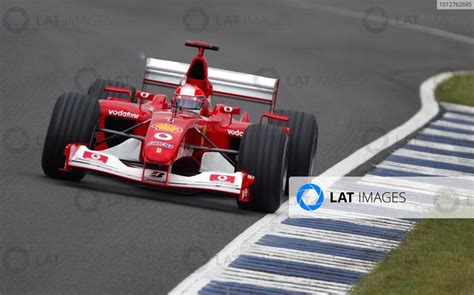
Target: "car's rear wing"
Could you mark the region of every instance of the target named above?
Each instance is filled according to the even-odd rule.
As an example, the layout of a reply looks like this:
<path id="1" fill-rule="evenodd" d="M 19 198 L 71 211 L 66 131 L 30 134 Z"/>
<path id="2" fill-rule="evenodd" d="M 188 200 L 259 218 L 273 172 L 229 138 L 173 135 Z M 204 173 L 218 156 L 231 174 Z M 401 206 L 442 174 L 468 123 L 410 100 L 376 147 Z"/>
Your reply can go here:
<path id="1" fill-rule="evenodd" d="M 256 102 L 270 105 L 272 112 L 276 102 L 279 80 L 271 78 L 213 68 L 208 68 L 208 78 L 212 84 L 214 95 L 223 96 L 231 98 Z M 152 85 L 173 87 L 177 87 L 182 82 L 190 64 L 157 59 L 149 58 L 147 60 L 144 78 L 143 85 Z"/>

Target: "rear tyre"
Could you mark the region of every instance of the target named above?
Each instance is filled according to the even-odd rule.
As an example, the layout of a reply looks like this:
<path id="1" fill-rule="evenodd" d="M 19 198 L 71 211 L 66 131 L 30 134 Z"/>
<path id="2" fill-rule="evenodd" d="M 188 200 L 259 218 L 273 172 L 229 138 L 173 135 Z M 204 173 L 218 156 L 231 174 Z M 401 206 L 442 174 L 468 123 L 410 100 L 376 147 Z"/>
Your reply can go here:
<path id="1" fill-rule="evenodd" d="M 42 157 L 42 167 L 45 174 L 51 177 L 65 180 L 80 181 L 84 176 L 84 171 L 73 169 L 69 171 L 58 170 L 64 167 L 65 161 L 64 149 L 68 143 L 81 143 L 88 144 L 91 140 L 92 134 L 99 119 L 100 113 L 99 106 L 96 98 L 88 95 L 73 93 L 66 93 L 59 96 L 55 104 L 45 140 Z"/>
<path id="2" fill-rule="evenodd" d="M 237 199 L 238 206 L 242 209 L 262 212 L 267 213 L 273 213 L 280 207 L 284 194 L 284 190 L 288 161 L 288 137 L 281 127 L 269 125 L 255 124 L 248 127 L 245 132 L 240 143 L 239 158 L 237 169 L 245 171 L 251 175 L 255 176 L 255 181 L 250 187 L 250 202 L 246 203 L 242 202 Z"/>
<path id="3" fill-rule="evenodd" d="M 131 100 L 134 104 L 136 101 L 135 95 L 136 91 L 135 87 L 121 82 L 114 81 L 102 79 L 96 79 L 91 85 L 88 90 L 87 94 L 97 98 L 98 99 L 107 99 L 107 97 L 111 96 L 124 99 L 128 99 L 127 94 L 111 92 L 104 92 L 104 88 L 107 86 L 111 86 L 130 89 L 132 93 Z"/>
<path id="4" fill-rule="evenodd" d="M 298 111 L 290 110 L 275 110 L 273 113 L 288 116 L 289 118 L 288 127 L 290 128 L 289 139 L 289 154 L 288 177 L 286 184 L 285 193 L 288 194 L 289 186 L 289 177 L 298 176 L 309 176 L 312 174 L 316 160 L 316 155 L 318 135 L 318 124 L 314 115 Z M 286 123 L 278 120 L 271 120 L 270 124 L 280 126 L 284 126 Z"/>

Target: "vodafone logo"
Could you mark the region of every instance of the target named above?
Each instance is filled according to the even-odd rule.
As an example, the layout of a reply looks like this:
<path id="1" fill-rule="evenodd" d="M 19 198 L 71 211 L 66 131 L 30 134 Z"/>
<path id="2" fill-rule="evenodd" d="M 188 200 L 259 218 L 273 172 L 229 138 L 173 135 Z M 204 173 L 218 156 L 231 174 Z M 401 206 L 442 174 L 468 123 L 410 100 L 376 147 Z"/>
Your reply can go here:
<path id="1" fill-rule="evenodd" d="M 150 95 L 150 93 L 146 92 L 141 92 L 140 94 L 141 98 L 144 98 L 145 99 L 149 97 Z"/>
<path id="2" fill-rule="evenodd" d="M 157 139 L 161 140 L 168 141 L 173 139 L 173 136 L 170 134 L 162 132 L 157 132 L 159 133 L 155 133 L 154 136 Z"/>
<path id="3" fill-rule="evenodd" d="M 225 106 L 224 108 L 224 112 L 229 113 L 231 113 L 233 110 L 233 108 L 229 106 Z"/>
<path id="4" fill-rule="evenodd" d="M 216 182 L 233 183 L 234 183 L 235 179 L 235 177 L 233 176 L 221 175 L 215 174 L 211 174 L 210 177 L 210 181 Z"/>
<path id="5" fill-rule="evenodd" d="M 229 135 L 233 136 L 237 136 L 242 137 L 244 132 L 239 130 L 234 130 L 228 129 L 227 131 Z"/>
<path id="6" fill-rule="evenodd" d="M 120 110 L 121 111 L 114 110 L 110 110 L 108 111 L 109 115 L 114 116 L 133 119 L 138 119 L 139 115 L 128 111 Z"/>
<path id="7" fill-rule="evenodd" d="M 107 163 L 108 159 L 108 157 L 103 155 L 98 154 L 87 151 L 85 151 L 83 155 L 84 160 L 85 159 L 88 159 L 104 163 L 104 164 Z"/>

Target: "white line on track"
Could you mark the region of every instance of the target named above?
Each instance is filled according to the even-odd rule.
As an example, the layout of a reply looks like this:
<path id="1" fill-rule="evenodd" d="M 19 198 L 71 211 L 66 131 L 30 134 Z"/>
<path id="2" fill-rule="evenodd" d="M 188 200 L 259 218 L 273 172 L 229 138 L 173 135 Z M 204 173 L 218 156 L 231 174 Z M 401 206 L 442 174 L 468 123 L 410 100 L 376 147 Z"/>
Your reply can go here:
<path id="1" fill-rule="evenodd" d="M 387 229 L 391 229 L 395 228 L 399 230 L 405 231 L 409 231 L 414 226 L 415 222 L 406 220 L 389 218 L 377 219 L 368 219 L 363 219 L 363 216 L 357 216 L 356 218 L 352 218 L 346 221 L 357 225 L 362 225 Z M 323 219 L 341 219 L 341 214 L 339 211 L 327 210 L 320 208 L 318 211 L 318 215 Z"/>
<path id="2" fill-rule="evenodd" d="M 462 112 L 469 113 L 474 115 L 474 107 L 461 105 L 444 102 L 441 103 L 442 107 L 449 111 L 457 111 Z"/>
<path id="3" fill-rule="evenodd" d="M 445 155 L 441 155 L 430 153 L 425 152 L 415 151 L 404 149 L 400 149 L 393 153 L 394 155 L 410 157 L 418 159 L 422 159 L 427 160 L 439 162 L 451 164 L 455 164 L 474 167 L 474 159 L 469 159 L 451 156 Z"/>
<path id="4" fill-rule="evenodd" d="M 417 139 L 413 139 L 408 142 L 408 144 L 416 146 L 439 149 L 447 151 L 458 152 L 469 153 L 474 154 L 474 149 L 472 148 L 459 146 L 455 146 L 448 144 L 434 142 L 423 140 Z"/>
<path id="5" fill-rule="evenodd" d="M 226 280 L 224 281 L 233 281 L 237 283 L 241 283 L 241 280 L 235 278 L 244 278 L 251 283 L 260 286 L 271 288 L 280 288 L 291 291 L 296 291 L 310 293 L 327 294 L 331 293 L 340 294 L 344 293 L 352 287 L 351 285 L 325 281 L 295 277 L 291 277 L 291 280 L 286 276 L 242 269 L 230 267 L 224 271 L 223 276 Z"/>
<path id="6" fill-rule="evenodd" d="M 348 265 L 353 266 L 355 271 L 365 272 L 369 271 L 378 262 L 374 261 L 362 260 L 358 259 L 319 253 L 308 252 L 304 251 L 266 246 L 258 245 L 252 245 L 244 252 L 247 254 L 258 254 L 262 256 L 280 257 L 291 260 L 292 256 L 297 261 L 305 263 L 313 263 L 323 265 L 330 267 L 336 267 L 339 265 L 346 267 Z"/>
<path id="7" fill-rule="evenodd" d="M 454 113 L 448 112 L 444 114 L 443 117 L 444 118 L 459 119 L 474 123 L 474 114 L 472 115 L 467 115 Z"/>
<path id="8" fill-rule="evenodd" d="M 461 129 L 467 131 L 474 131 L 474 125 L 469 125 L 456 123 L 445 121 L 439 120 L 432 123 L 433 127 L 434 126 L 444 127 Z"/>
<path id="9" fill-rule="evenodd" d="M 372 219 L 368 220 L 360 219 L 353 219 L 349 222 L 356 224 L 371 226 L 390 229 L 396 228 L 403 231 L 403 230 L 408 231 L 412 229 L 415 223 L 416 222 L 406 220 L 396 219 L 385 218 L 383 219 Z M 332 218 L 338 218 L 338 216 L 332 216 Z"/>
<path id="10" fill-rule="evenodd" d="M 317 264 L 325 266 L 367 273 L 374 267 L 377 262 L 347 258 L 339 256 L 330 255 L 296 250 L 258 245 L 252 245 L 244 254 L 262 257 L 269 257 L 304 263 Z"/>
<path id="11" fill-rule="evenodd" d="M 430 195 L 434 195 L 440 190 L 446 187 L 446 184 L 440 184 L 436 178 L 427 179 L 425 178 L 423 182 L 420 182 L 418 178 L 414 178 L 410 177 L 400 178 L 396 179 L 378 176 L 369 175 L 364 177 L 361 183 L 366 185 L 383 186 L 394 189 L 402 187 L 407 190 L 420 192 L 422 194 Z M 464 189 L 459 187 L 455 190 L 460 198 L 466 198 L 463 196 L 470 196 L 472 193 L 472 188 Z M 472 178 L 473 177 L 468 177 L 464 178 L 464 182 L 462 177 L 457 177 L 453 185 L 457 186 L 463 183 L 469 184 Z"/>
<path id="12" fill-rule="evenodd" d="M 420 132 L 422 133 L 420 134 L 431 135 L 441 136 L 445 137 L 458 140 L 465 140 L 472 141 L 473 145 L 473 149 L 474 147 L 474 140 L 473 142 L 474 137 L 473 135 L 457 133 L 457 132 L 444 131 L 430 128 L 426 128 Z"/>
<path id="13" fill-rule="evenodd" d="M 398 242 L 384 239 L 376 238 L 360 235 L 343 233 L 331 231 L 321 230 L 292 226 L 283 224 L 269 234 L 278 236 L 302 239 L 312 241 L 318 241 L 336 244 L 345 245 L 350 244 L 362 248 L 378 250 L 389 250 L 398 244 Z"/>
<path id="14" fill-rule="evenodd" d="M 253 257 L 264 258 L 281 261 L 283 263 L 287 262 L 291 263 L 292 262 L 303 263 L 307 265 L 323 266 L 326 267 L 366 273 L 376 264 L 372 262 L 373 265 L 367 264 L 362 268 L 357 266 L 357 261 L 353 260 L 340 261 L 338 262 L 335 260 L 342 257 L 338 256 L 324 255 L 324 257 L 318 253 L 314 253 L 302 251 L 296 251 L 289 249 L 285 249 L 273 247 L 261 246 L 257 245 L 242 253 L 242 255 L 250 255 Z M 360 262 L 364 262 L 361 259 Z"/>
<path id="15" fill-rule="evenodd" d="M 455 177 L 458 176 L 472 176 L 472 174 L 462 172 L 436 168 L 420 166 L 412 164 L 407 164 L 395 162 L 387 161 L 387 160 L 376 166 L 378 168 L 383 168 L 402 171 L 405 172 L 418 173 L 435 176 Z"/>

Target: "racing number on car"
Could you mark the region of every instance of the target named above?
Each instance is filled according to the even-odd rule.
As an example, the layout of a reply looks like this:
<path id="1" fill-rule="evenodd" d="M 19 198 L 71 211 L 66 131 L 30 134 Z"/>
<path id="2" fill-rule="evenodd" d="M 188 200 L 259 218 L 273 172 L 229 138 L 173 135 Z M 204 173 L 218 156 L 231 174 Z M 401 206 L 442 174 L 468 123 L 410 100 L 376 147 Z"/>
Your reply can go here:
<path id="1" fill-rule="evenodd" d="M 166 175 L 166 173 L 161 171 L 152 171 L 150 175 L 155 178 L 164 178 Z"/>

